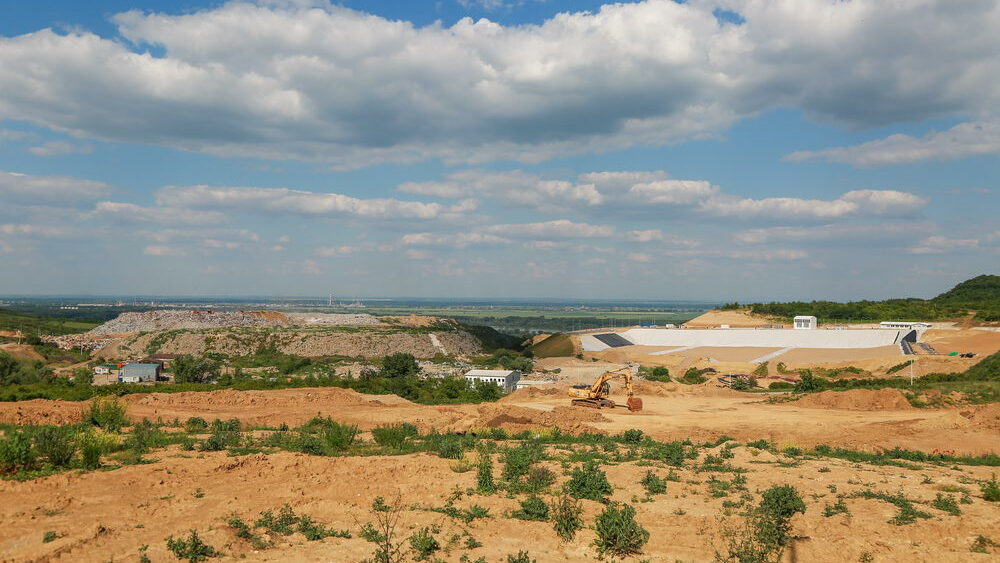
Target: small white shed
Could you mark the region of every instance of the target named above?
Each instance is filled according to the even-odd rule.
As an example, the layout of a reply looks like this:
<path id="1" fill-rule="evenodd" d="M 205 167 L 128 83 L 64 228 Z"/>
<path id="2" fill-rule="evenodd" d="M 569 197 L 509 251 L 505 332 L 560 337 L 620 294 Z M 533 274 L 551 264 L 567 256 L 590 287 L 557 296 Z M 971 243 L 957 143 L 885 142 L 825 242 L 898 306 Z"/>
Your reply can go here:
<path id="1" fill-rule="evenodd" d="M 817 318 L 814 316 L 794 316 L 793 323 L 794 329 L 803 330 L 815 330 L 817 327 Z"/>
<path id="2" fill-rule="evenodd" d="M 481 381 L 495 384 L 501 387 L 504 391 L 509 393 L 515 389 L 517 384 L 521 377 L 521 372 L 517 370 L 497 370 L 475 369 L 467 372 L 464 377 L 470 382 Z"/>

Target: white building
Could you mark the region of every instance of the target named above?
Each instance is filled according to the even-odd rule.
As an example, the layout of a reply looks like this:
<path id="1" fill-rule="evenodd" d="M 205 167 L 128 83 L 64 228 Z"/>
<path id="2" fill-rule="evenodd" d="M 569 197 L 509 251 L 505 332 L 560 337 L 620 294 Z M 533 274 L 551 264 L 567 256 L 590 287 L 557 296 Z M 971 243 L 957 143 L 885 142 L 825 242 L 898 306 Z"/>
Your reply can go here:
<path id="1" fill-rule="evenodd" d="M 794 329 L 803 330 L 815 330 L 817 327 L 817 318 L 814 316 L 794 316 L 793 323 Z"/>
<path id="2" fill-rule="evenodd" d="M 920 322 L 880 322 L 880 328 L 885 329 L 904 329 L 925 330 L 931 328 L 931 324 Z"/>
<path id="3" fill-rule="evenodd" d="M 497 370 L 475 369 L 467 372 L 464 377 L 470 382 L 482 381 L 495 384 L 499 386 L 506 392 L 510 392 L 516 389 L 517 383 L 521 377 L 521 372 L 517 370 Z"/>

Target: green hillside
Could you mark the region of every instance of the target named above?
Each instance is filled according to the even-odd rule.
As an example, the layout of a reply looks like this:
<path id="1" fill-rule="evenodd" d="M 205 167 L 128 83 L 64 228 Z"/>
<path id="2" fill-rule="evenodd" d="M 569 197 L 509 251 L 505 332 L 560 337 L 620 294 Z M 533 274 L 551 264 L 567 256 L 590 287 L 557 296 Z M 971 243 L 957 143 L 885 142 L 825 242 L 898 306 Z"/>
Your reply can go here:
<path id="1" fill-rule="evenodd" d="M 928 300 L 912 298 L 871 301 L 836 302 L 830 301 L 757 303 L 741 305 L 737 303 L 729 304 L 725 308 L 748 308 L 758 314 L 790 320 L 795 315 L 814 315 L 822 322 L 895 321 L 942 320 L 964 318 L 971 312 L 975 312 L 974 320 L 981 322 L 1000 322 L 1000 275 L 982 275 L 963 282 L 946 292 Z"/>
<path id="2" fill-rule="evenodd" d="M 27 335 L 58 335 L 85 332 L 97 326 L 100 323 L 71 319 L 46 317 L 17 313 L 0 309 L 0 331 L 20 331 Z"/>

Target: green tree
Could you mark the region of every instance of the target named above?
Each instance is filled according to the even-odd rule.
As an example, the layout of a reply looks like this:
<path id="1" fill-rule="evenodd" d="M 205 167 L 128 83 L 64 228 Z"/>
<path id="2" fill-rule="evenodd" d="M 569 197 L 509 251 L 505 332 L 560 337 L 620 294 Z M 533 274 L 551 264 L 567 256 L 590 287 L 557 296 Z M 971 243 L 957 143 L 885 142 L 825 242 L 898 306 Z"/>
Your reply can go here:
<path id="1" fill-rule="evenodd" d="M 397 353 L 383 357 L 381 364 L 380 376 L 386 378 L 404 378 L 417 376 L 421 370 L 415 358 L 412 354 L 404 353 Z"/>
<path id="2" fill-rule="evenodd" d="M 184 355 L 175 359 L 172 367 L 175 383 L 204 383 L 209 382 L 218 378 L 220 374 L 220 363 L 209 358 L 188 355 Z"/>

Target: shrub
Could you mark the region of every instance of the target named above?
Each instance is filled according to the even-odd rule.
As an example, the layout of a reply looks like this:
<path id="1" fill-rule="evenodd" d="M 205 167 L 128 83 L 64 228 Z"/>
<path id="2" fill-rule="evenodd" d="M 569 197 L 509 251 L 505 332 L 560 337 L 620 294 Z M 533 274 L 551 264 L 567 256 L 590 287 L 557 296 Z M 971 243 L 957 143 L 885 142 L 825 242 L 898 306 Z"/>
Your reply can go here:
<path id="1" fill-rule="evenodd" d="M 275 515 L 270 511 L 265 511 L 261 513 L 260 518 L 254 523 L 255 527 L 262 527 L 279 534 L 284 535 L 289 535 L 294 532 L 293 526 L 299 523 L 299 518 L 294 513 L 293 509 L 287 504 L 282 506 L 277 515 Z"/>
<path id="2" fill-rule="evenodd" d="M 984 499 L 991 502 L 1000 502 L 1000 482 L 998 482 L 995 474 L 993 474 L 990 480 L 980 486 Z"/>
<path id="3" fill-rule="evenodd" d="M 536 563 L 536 560 L 531 558 L 528 551 L 520 550 L 516 556 L 514 555 L 508 554 L 506 559 L 506 563 Z"/>
<path id="4" fill-rule="evenodd" d="M 254 549 L 262 549 L 268 546 L 268 542 L 263 539 L 254 533 L 251 527 L 240 518 L 235 515 L 226 520 L 227 524 L 236 531 L 236 536 L 249 542 Z"/>
<path id="5" fill-rule="evenodd" d="M 396 450 L 402 450 L 409 443 L 410 439 L 419 435 L 416 427 L 408 423 L 375 427 L 371 432 L 376 443 L 381 446 Z"/>
<path id="6" fill-rule="evenodd" d="M 641 483 L 649 495 L 662 494 L 666 491 L 666 482 L 651 471 L 647 471 L 644 477 L 641 481 Z"/>
<path id="7" fill-rule="evenodd" d="M 788 485 L 770 487 L 764 492 L 758 506 L 749 511 L 741 527 L 736 529 L 726 528 L 723 533 L 727 540 L 726 554 L 716 552 L 715 561 L 720 562 L 749 563 L 775 563 L 781 560 L 781 556 L 788 542 L 792 516 L 797 513 L 804 513 L 807 508 L 795 488 Z"/>
<path id="8" fill-rule="evenodd" d="M 32 440 L 26 433 L 18 431 L 8 433 L 6 437 L 0 441 L 0 473 L 10 474 L 33 469 L 37 464 L 36 454 L 32 447 Z"/>
<path id="9" fill-rule="evenodd" d="M 205 544 L 198 535 L 195 529 L 191 529 L 187 539 L 182 538 L 174 539 L 173 536 L 169 536 L 166 541 L 167 548 L 179 559 L 188 561 L 192 563 L 196 563 L 218 555 L 215 549 L 209 545 Z"/>
<path id="10" fill-rule="evenodd" d="M 625 431 L 621 434 L 620 439 L 623 443 L 630 444 L 639 444 L 643 441 L 644 435 L 644 431 L 637 429 L 630 429 Z"/>
<path id="11" fill-rule="evenodd" d="M 496 492 L 496 485 L 493 474 L 493 462 L 489 455 L 482 453 L 479 462 L 477 470 L 477 490 L 480 494 L 489 495 Z"/>
<path id="12" fill-rule="evenodd" d="M 342 451 L 351 447 L 355 442 L 359 433 L 358 427 L 354 425 L 339 424 L 334 422 L 321 431 L 322 438 L 328 448 L 335 451 Z"/>
<path id="13" fill-rule="evenodd" d="M 823 517 L 831 517 L 837 514 L 845 514 L 849 515 L 850 512 L 846 504 L 843 499 L 839 499 L 837 502 L 831 505 L 829 504 L 825 505 L 823 513 Z"/>
<path id="14" fill-rule="evenodd" d="M 808 370 L 803 370 L 801 373 L 800 380 L 794 387 L 795 391 L 800 392 L 811 392 L 822 391 L 825 387 L 823 379 L 815 376 Z"/>
<path id="15" fill-rule="evenodd" d="M 955 499 L 951 496 L 947 496 L 937 492 L 936 498 L 931 503 L 932 506 L 937 509 L 948 513 L 952 515 L 957 516 L 961 514 L 961 511 Z"/>
<path id="16" fill-rule="evenodd" d="M 125 405 L 115 397 L 100 397 L 93 400 L 86 417 L 86 422 L 99 427 L 109 432 L 119 432 L 122 428 L 128 424 Z"/>
<path id="17" fill-rule="evenodd" d="M 37 431 L 34 437 L 36 449 L 39 455 L 47 459 L 53 467 L 60 468 L 69 466 L 76 451 L 77 447 L 69 430 L 61 427 L 43 427 Z"/>
<path id="18" fill-rule="evenodd" d="M 653 459 L 660 460 L 670 465 L 677 467 L 683 466 L 685 457 L 684 446 L 682 442 L 676 441 L 657 445 L 648 449 L 643 456 L 649 459 Z"/>
<path id="19" fill-rule="evenodd" d="M 583 527 L 582 513 L 582 509 L 578 501 L 568 496 L 564 495 L 550 508 L 550 515 L 556 532 L 562 540 L 567 541 L 574 539 L 576 532 Z"/>
<path id="20" fill-rule="evenodd" d="M 524 490 L 530 493 L 538 493 L 544 491 L 554 484 L 556 477 L 552 471 L 543 467 L 537 467 L 530 469 L 524 484 Z"/>
<path id="21" fill-rule="evenodd" d="M 43 537 L 43 543 L 49 543 L 53 541 L 58 537 L 55 531 L 46 531 Z"/>
<path id="22" fill-rule="evenodd" d="M 751 375 L 758 378 L 765 377 L 768 375 L 768 362 L 765 361 L 759 364 L 753 371 Z"/>
<path id="23" fill-rule="evenodd" d="M 103 446 L 99 440 L 93 438 L 93 435 L 88 433 L 83 435 L 79 440 L 83 467 L 90 470 L 97 469 L 101 466 L 101 456 L 104 452 Z"/>
<path id="24" fill-rule="evenodd" d="M 430 532 L 429 527 L 424 527 L 410 536 L 409 541 L 412 548 L 415 553 L 414 560 L 419 561 L 425 561 L 429 559 L 431 555 L 440 549 L 440 544 Z"/>
<path id="25" fill-rule="evenodd" d="M 387 505 L 382 497 L 376 497 L 371 506 L 372 514 L 376 521 L 374 524 L 369 522 L 362 526 L 361 537 L 366 540 L 376 545 L 374 553 L 374 563 L 400 563 L 403 559 L 402 541 L 397 540 L 396 536 L 402 507 L 398 497 L 392 505 Z"/>
<path id="26" fill-rule="evenodd" d="M 153 447 L 161 446 L 165 444 L 165 436 L 160 430 L 147 420 L 144 419 L 141 423 L 134 425 L 125 443 L 126 448 L 131 450 L 139 454 L 146 453 Z"/>
<path id="27" fill-rule="evenodd" d="M 669 382 L 671 381 L 668 368 L 662 366 L 658 366 L 651 369 L 645 376 L 646 380 L 661 382 Z"/>
<path id="28" fill-rule="evenodd" d="M 696 368 L 692 367 L 685 371 L 685 374 L 678 380 L 682 383 L 689 384 L 701 384 L 708 380 L 702 376 L 701 371 Z"/>
<path id="29" fill-rule="evenodd" d="M 974 553 L 989 553 L 991 547 L 1000 547 L 1000 545 L 992 540 L 988 537 L 982 535 L 978 535 L 970 547 L 970 551 Z"/>
<path id="30" fill-rule="evenodd" d="M 239 443 L 241 436 L 239 432 L 234 432 L 226 430 L 215 429 L 208 438 L 201 443 L 201 451 L 220 451 Z"/>
<path id="31" fill-rule="evenodd" d="M 610 504 L 605 509 L 597 518 L 595 525 L 597 536 L 595 543 L 600 555 L 609 554 L 623 558 L 629 555 L 640 554 L 644 545 L 648 542 L 650 536 L 649 532 L 635 521 L 635 510 L 632 506 L 625 504 L 620 505 Z"/>
<path id="32" fill-rule="evenodd" d="M 206 420 L 200 417 L 191 417 L 185 422 L 184 427 L 186 431 L 191 433 L 204 431 L 208 429 L 208 424 Z"/>
<path id="33" fill-rule="evenodd" d="M 522 444 L 513 448 L 508 448 L 503 451 L 503 458 L 504 466 L 502 472 L 503 479 L 509 482 L 514 481 L 527 474 L 532 465 L 537 461 L 540 456 L 539 449 L 528 444 Z"/>
<path id="34" fill-rule="evenodd" d="M 612 494 L 612 488 L 605 474 L 594 461 L 589 461 L 581 468 L 576 468 L 572 471 L 570 480 L 566 483 L 566 491 L 575 498 L 586 499 L 602 502 L 606 495 Z"/>
<path id="35" fill-rule="evenodd" d="M 521 501 L 521 508 L 511 513 L 512 518 L 533 521 L 547 521 L 549 513 L 549 507 L 540 497 L 533 495 Z"/>

